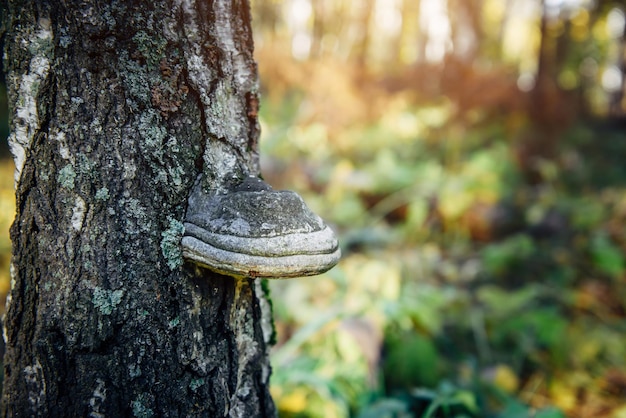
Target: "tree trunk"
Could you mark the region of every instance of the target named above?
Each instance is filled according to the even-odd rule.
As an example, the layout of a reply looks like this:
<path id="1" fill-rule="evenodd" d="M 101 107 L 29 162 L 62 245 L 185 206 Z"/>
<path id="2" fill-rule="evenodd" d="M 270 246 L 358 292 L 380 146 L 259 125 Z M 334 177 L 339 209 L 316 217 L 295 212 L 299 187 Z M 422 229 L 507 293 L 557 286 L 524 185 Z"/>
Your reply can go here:
<path id="1" fill-rule="evenodd" d="M 2 416 L 83 417 L 273 416 L 275 408 L 268 392 L 269 367 L 267 351 L 272 337 L 271 313 L 262 282 L 221 276 L 183 262 L 180 244 L 187 201 L 193 183 L 201 172 L 209 183 L 242 174 L 258 174 L 257 80 L 248 4 L 246 0 L 101 2 L 95 0 L 38 2 L 5 0 L 3 33 L 11 119 L 10 145 L 15 156 L 17 213 L 12 229 L 12 289 L 7 303 Z"/>

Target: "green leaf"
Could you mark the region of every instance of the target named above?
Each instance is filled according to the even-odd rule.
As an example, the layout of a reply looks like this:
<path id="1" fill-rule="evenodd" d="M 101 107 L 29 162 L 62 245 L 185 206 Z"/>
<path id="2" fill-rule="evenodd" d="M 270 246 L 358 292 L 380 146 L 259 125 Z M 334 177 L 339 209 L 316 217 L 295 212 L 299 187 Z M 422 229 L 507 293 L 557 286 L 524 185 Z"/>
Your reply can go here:
<path id="1" fill-rule="evenodd" d="M 591 252 L 594 265 L 602 272 L 613 277 L 620 277 L 624 274 L 625 266 L 625 261 L 622 251 L 615 245 L 604 235 L 597 235 L 592 239 L 591 246 Z"/>
<path id="2" fill-rule="evenodd" d="M 535 418 L 565 418 L 566 416 L 558 409 L 554 407 L 548 407 L 550 408 L 546 408 L 539 411 L 535 414 Z"/>
<path id="3" fill-rule="evenodd" d="M 431 387 L 435 386 L 439 378 L 440 364 L 439 356 L 436 348 L 432 341 L 426 337 L 418 334 L 404 334 L 388 340 L 386 361 L 383 366 L 385 377 L 390 389 L 408 389 L 412 387 L 422 386 Z"/>
<path id="4" fill-rule="evenodd" d="M 510 399 L 506 404 L 504 409 L 498 418 L 528 418 L 531 416 L 530 412 L 527 407 L 514 399 Z"/>
<path id="5" fill-rule="evenodd" d="M 485 268 L 490 274 L 503 274 L 507 269 L 529 257 L 535 249 L 534 243 L 530 237 L 524 234 L 519 234 L 499 243 L 489 245 L 485 247 L 482 253 L 482 257 Z"/>
<path id="6" fill-rule="evenodd" d="M 385 398 L 387 399 L 382 399 L 364 408 L 358 416 L 358 418 L 411 418 L 412 416 L 409 411 L 407 404 L 399 400 L 391 398 Z"/>

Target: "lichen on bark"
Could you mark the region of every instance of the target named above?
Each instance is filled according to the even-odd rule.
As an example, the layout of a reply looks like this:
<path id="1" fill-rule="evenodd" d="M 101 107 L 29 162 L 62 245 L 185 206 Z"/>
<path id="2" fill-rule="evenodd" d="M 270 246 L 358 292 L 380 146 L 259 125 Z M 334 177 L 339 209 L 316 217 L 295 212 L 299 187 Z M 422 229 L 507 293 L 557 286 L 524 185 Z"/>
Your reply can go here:
<path id="1" fill-rule="evenodd" d="M 270 311 L 265 292 L 251 279 L 233 280 L 181 262 L 179 243 L 188 194 L 200 173 L 217 184 L 226 178 L 258 173 L 258 122 L 250 111 L 258 97 L 247 1 L 98 2 L 94 0 L 51 2 L 3 1 L 5 60 L 11 117 L 11 146 L 15 156 L 17 213 L 11 232 L 13 243 L 12 288 L 5 321 L 7 346 L 2 404 L 2 416 L 272 416 L 275 412 L 268 388 L 269 370 L 268 358 Z"/>

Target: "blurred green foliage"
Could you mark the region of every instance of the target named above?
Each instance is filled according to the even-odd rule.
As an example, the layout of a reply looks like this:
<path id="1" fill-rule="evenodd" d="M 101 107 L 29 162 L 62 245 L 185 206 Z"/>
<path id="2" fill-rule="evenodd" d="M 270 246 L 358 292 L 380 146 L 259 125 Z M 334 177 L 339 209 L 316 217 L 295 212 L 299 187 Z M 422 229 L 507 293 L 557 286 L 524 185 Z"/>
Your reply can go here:
<path id="1" fill-rule="evenodd" d="M 323 160 L 298 158 L 280 167 L 280 160 L 289 161 L 299 143 L 284 131 L 281 146 L 277 137 L 264 152 L 266 175 L 275 185 L 295 188 L 339 230 L 345 256 L 337 268 L 318 278 L 272 283 L 279 342 L 273 352 L 272 390 L 283 417 L 529 417 L 574 417 L 582 407 L 595 416 L 618 417 L 623 413 L 626 370 L 626 287 L 624 272 L 624 185 L 612 178 L 610 183 L 578 172 L 593 172 L 593 161 L 615 152 L 613 141 L 622 141 L 622 155 L 626 155 L 626 143 L 617 129 L 583 156 L 576 138 L 593 133 L 588 126 L 576 124 L 563 136 L 558 155 L 578 155 L 580 165 L 574 172 L 558 161 L 551 163 L 549 181 L 538 186 L 525 183 L 515 162 L 503 127 L 487 129 L 502 136 L 487 136 L 468 129 L 468 136 L 482 137 L 484 143 L 463 149 L 453 162 L 424 136 L 414 137 L 417 154 L 395 142 L 404 141 L 376 124 L 358 131 L 373 130 L 387 138 L 369 159 L 359 156 L 361 144 L 354 144 L 354 157 L 329 153 Z M 271 103 L 260 114 L 270 137 L 275 133 L 263 115 L 275 113 Z M 616 169 L 626 182 L 626 169 Z"/>
<path id="2" fill-rule="evenodd" d="M 304 280 L 271 282 L 278 341 L 272 353 L 272 392 L 282 417 L 544 417 L 624 417 L 626 413 L 626 181 L 624 120 L 609 117 L 610 92 L 604 91 L 599 78 L 620 46 L 605 30 L 617 3 L 609 2 L 594 9 L 577 6 L 556 16 L 542 30 L 539 19 L 525 26 L 514 13 L 519 2 L 510 2 L 511 11 L 500 8 L 502 1 L 475 0 L 473 6 L 482 5 L 482 42 L 473 56 L 463 61 L 451 52 L 438 64 L 382 58 L 370 49 L 363 68 L 357 56 L 324 50 L 325 41 L 339 49 L 357 48 L 342 36 L 352 23 L 349 9 L 314 0 L 312 14 L 302 27 L 276 16 L 272 29 L 257 22 L 261 42 L 256 45 L 263 90 L 261 156 L 264 175 L 274 186 L 294 189 L 338 231 L 344 256 L 338 267 L 321 276 Z M 306 58 L 297 55 L 287 42 L 318 23 L 327 27 L 320 49 L 313 47 Z M 257 7 L 285 11 L 293 2 L 256 2 Z M 525 87 L 522 75 L 534 72 L 533 85 Z M 540 75 L 536 67 L 539 53 L 545 57 Z M 409 47 L 419 36 L 398 40 Z M 340 24 L 328 10 L 334 10 L 344 19 Z M 370 20 L 370 36 L 378 33 Z M 500 42 L 497 29 L 508 35 Z M 458 20 L 458 9 L 447 12 Z M 414 12 L 408 5 L 403 18 Z"/>

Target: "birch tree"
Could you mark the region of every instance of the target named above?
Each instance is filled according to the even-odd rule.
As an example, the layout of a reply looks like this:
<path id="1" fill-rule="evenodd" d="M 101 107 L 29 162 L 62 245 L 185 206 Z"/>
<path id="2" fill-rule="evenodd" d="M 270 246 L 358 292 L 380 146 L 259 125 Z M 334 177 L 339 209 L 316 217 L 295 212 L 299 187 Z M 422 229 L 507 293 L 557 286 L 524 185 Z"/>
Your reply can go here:
<path id="1" fill-rule="evenodd" d="M 258 86 L 247 0 L 100 1 L 96 0 L 38 1 L 5 0 L 1 3 L 4 62 L 10 106 L 10 146 L 14 156 L 17 214 L 12 229 L 12 284 L 5 321 L 5 353 L 2 416 L 78 417 L 223 416 L 239 417 L 274 416 L 274 407 L 268 389 L 270 370 L 267 353 L 272 333 L 271 313 L 261 280 L 227 278 L 183 261 L 180 244 L 187 198 L 198 175 L 216 179 L 235 170 L 258 175 Z"/>

